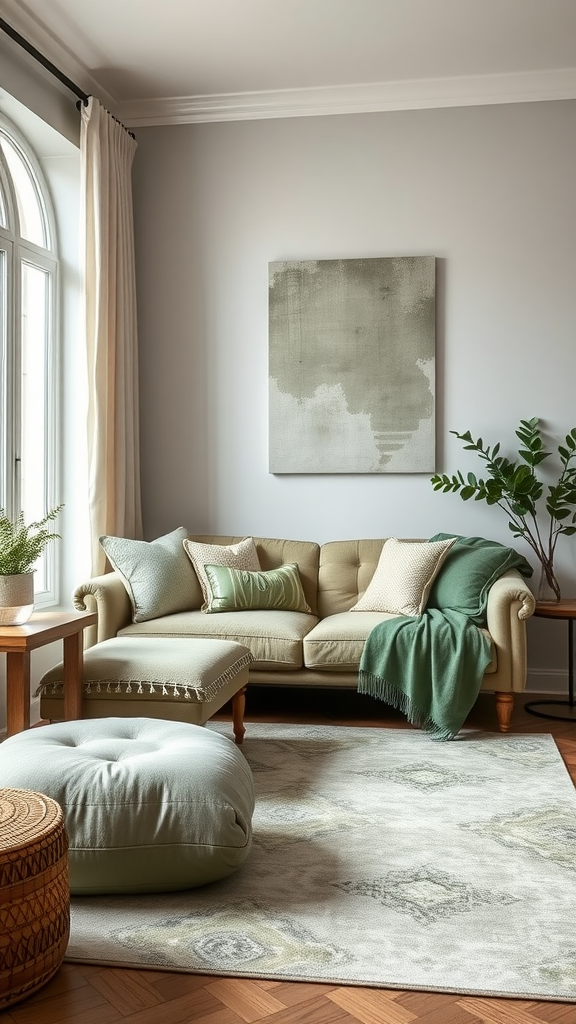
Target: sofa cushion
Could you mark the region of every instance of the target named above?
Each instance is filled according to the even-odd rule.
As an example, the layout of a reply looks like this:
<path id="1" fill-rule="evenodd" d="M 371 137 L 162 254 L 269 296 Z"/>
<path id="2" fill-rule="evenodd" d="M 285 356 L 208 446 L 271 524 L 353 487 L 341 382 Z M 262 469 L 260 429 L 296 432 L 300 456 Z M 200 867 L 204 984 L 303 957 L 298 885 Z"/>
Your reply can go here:
<path id="1" fill-rule="evenodd" d="M 368 611 L 364 612 L 353 611 L 331 615 L 319 621 L 303 640 L 304 668 L 320 671 L 335 672 L 357 671 L 365 642 L 371 630 L 381 622 L 399 617 L 390 613 Z M 492 660 L 484 672 L 491 673 L 496 671 L 497 664 L 495 647 L 492 642 Z M 491 640 L 487 630 L 482 631 Z"/>
<path id="2" fill-rule="evenodd" d="M 413 542 L 390 537 L 384 545 L 373 577 L 366 591 L 351 610 L 356 611 L 377 611 L 414 616 L 420 615 L 426 607 L 427 598 L 436 574 L 455 542 L 455 538 L 436 542 Z"/>
<path id="3" fill-rule="evenodd" d="M 208 588 L 207 613 L 217 613 L 226 611 L 267 610 L 271 609 L 310 612 L 301 583 L 297 564 L 283 565 L 274 570 L 253 572 L 215 565 L 205 564 L 204 569 Z"/>
<path id="4" fill-rule="evenodd" d="M 206 544 L 195 541 L 189 538 L 184 539 L 183 546 L 195 570 L 203 595 L 202 611 L 206 611 L 209 597 L 209 589 L 204 564 L 220 565 L 257 572 L 261 568 L 254 541 L 252 537 L 247 537 L 237 543 L 229 545 Z"/>
<path id="5" fill-rule="evenodd" d="M 197 578 L 183 548 L 183 541 L 187 536 L 187 531 L 183 526 L 151 542 L 111 536 L 100 536 L 100 543 L 110 563 L 120 576 L 130 599 L 134 622 L 143 622 L 156 617 L 199 607 L 201 600 L 201 593 Z"/>
<path id="6" fill-rule="evenodd" d="M 161 636 L 200 637 L 232 640 L 241 644 L 251 652 L 254 667 L 280 670 L 285 668 L 300 669 L 303 664 L 302 639 L 318 621 L 316 616 L 301 612 L 267 610 L 261 611 L 223 612 L 216 615 L 207 615 L 198 610 L 159 618 L 145 623 L 134 623 L 119 631 L 119 636 Z"/>
<path id="7" fill-rule="evenodd" d="M 384 620 L 399 617 L 392 614 L 372 611 L 360 612 L 349 611 L 332 615 L 320 621 L 304 638 L 303 647 L 305 667 L 321 670 L 340 671 L 357 670 L 365 642 L 371 629 Z"/>

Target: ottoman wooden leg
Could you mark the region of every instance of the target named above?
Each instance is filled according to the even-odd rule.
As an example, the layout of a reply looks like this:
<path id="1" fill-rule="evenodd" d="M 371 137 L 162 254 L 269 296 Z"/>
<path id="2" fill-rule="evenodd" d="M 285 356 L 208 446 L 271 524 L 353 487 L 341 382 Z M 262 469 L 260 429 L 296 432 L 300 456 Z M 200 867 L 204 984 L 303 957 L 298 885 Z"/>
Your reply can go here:
<path id="1" fill-rule="evenodd" d="M 243 686 L 232 698 L 232 710 L 233 730 L 236 744 L 241 745 L 245 732 L 244 719 L 246 695 L 247 686 Z"/>

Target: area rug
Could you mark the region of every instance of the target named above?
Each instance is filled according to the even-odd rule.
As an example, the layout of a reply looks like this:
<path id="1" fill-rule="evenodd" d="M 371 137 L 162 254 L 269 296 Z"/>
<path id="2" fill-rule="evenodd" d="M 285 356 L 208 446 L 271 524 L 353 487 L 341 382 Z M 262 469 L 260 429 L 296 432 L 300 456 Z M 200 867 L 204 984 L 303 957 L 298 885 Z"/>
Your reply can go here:
<path id="1" fill-rule="evenodd" d="M 240 871 L 219 883 L 177 894 L 74 898 L 68 961 L 264 979 L 306 981 L 576 1002 L 576 793 L 554 742 L 550 735 L 508 736 L 465 731 L 453 742 L 438 742 L 415 730 L 249 723 L 242 749 L 254 773 L 257 792 L 253 850 Z M 221 723 L 209 726 L 229 735 L 230 727 Z"/>

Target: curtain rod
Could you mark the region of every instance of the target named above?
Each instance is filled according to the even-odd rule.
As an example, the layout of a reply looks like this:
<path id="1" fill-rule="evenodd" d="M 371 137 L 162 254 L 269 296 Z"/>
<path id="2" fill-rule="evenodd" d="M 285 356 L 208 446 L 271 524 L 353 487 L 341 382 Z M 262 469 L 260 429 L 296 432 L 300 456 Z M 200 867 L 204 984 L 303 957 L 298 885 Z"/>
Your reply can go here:
<path id="1" fill-rule="evenodd" d="M 90 97 L 47 58 L 19 33 L 2 18 L 0 16 L 0 29 L 8 35 L 32 56 L 38 62 L 43 66 L 56 78 L 78 97 L 77 107 L 79 108 L 81 103 L 86 105 Z M 131 138 L 135 138 L 133 132 L 126 130 Z M 114 120 L 121 124 L 115 116 Z"/>
<path id="2" fill-rule="evenodd" d="M 56 78 L 77 96 L 85 105 L 90 97 L 28 41 L 2 18 L 0 18 L 0 28 L 35 59 L 39 63 L 43 66 Z"/>

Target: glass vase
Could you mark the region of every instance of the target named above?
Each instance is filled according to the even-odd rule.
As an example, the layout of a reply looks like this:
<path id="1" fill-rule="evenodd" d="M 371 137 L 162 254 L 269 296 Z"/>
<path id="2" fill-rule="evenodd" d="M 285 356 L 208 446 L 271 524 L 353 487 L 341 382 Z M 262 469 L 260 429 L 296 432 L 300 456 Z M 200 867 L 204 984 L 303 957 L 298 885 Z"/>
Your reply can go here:
<path id="1" fill-rule="evenodd" d="M 538 601 L 544 603 L 557 603 L 560 599 L 560 588 L 558 582 L 554 573 L 553 568 L 542 566 L 541 567 L 537 596 Z"/>

